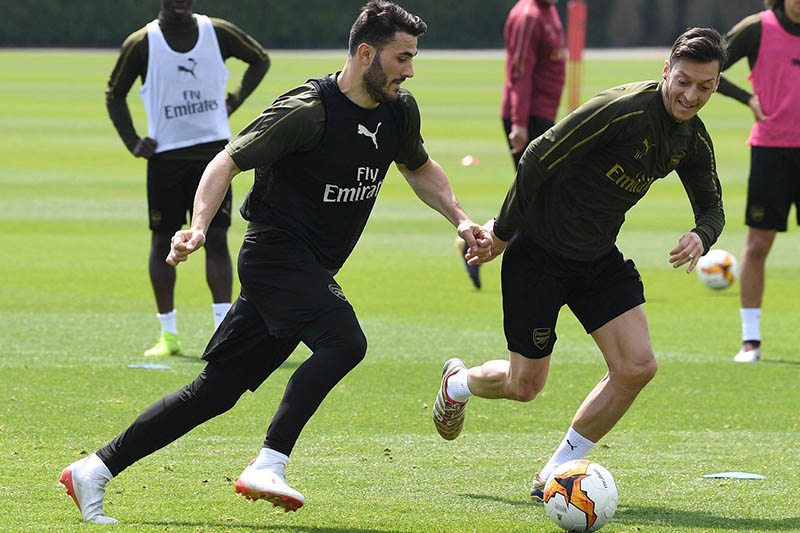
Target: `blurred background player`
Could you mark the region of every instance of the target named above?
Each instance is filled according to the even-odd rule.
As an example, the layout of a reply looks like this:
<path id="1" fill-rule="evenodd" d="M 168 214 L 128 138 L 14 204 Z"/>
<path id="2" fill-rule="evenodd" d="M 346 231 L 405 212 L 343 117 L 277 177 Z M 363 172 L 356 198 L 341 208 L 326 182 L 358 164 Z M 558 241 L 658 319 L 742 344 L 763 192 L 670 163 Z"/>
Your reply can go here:
<path id="1" fill-rule="evenodd" d="M 413 96 L 401 84 L 414 75 L 413 60 L 417 53 L 418 36 L 426 32 L 426 23 L 391 2 L 372 1 L 365 5 L 351 28 L 347 61 L 340 72 L 312 80 L 282 95 L 236 137 L 207 166 L 197 190 L 191 227 L 175 233 L 167 261 L 175 266 L 203 245 L 209 225 L 233 179 L 241 170 L 255 169 L 255 182 L 240 211 L 249 222 L 237 263 L 242 292 L 204 350 L 207 366 L 193 382 L 152 404 L 125 430 L 99 451 L 64 468 L 60 479 L 78 504 L 85 522 L 114 522 L 102 509 L 105 483 L 136 461 L 160 449 L 202 423 L 232 408 L 247 389 L 255 391 L 303 342 L 313 353 L 292 373 L 259 452 L 235 482 L 235 491 L 251 499 L 265 499 L 290 511 L 303 506 L 305 497 L 286 482 L 285 473 L 289 457 L 303 428 L 335 385 L 364 358 L 368 344 L 355 313 L 335 277 L 361 236 L 392 161 L 419 198 L 458 228 L 458 234 L 472 245 L 471 253 L 480 257 L 492 248 L 487 231 L 471 221 L 462 209 L 440 165 L 426 154 L 421 135 L 419 109 Z"/>
<path id="2" fill-rule="evenodd" d="M 230 22 L 192 13 L 193 0 L 162 0 L 158 18 L 126 38 L 106 89 L 106 104 L 111 119 L 125 145 L 135 156 L 147 159 L 147 194 L 151 241 L 148 266 L 161 326 L 161 335 L 156 344 L 144 353 L 149 356 L 182 355 L 174 306 L 175 268 L 165 263 L 172 235 L 186 223 L 186 212 L 191 212 L 194 195 L 202 173 L 208 163 L 225 145 L 230 136 L 228 118 L 258 85 L 270 66 L 268 54 L 258 42 Z M 232 199 L 230 189 L 208 232 L 206 246 L 206 279 L 212 295 L 215 329 L 231 306 L 233 271 L 227 243 L 227 230 L 230 225 Z M 134 128 L 126 97 L 137 77 L 142 79 L 141 93 L 148 119 L 148 135 L 141 139 Z M 225 94 L 229 75 L 224 63 L 228 57 L 235 57 L 247 63 L 248 67 L 234 92 Z"/>
<path id="3" fill-rule="evenodd" d="M 555 6 L 559 0 L 519 0 L 509 13 L 505 24 L 504 37 L 506 54 L 505 73 L 501 115 L 515 169 L 528 143 L 553 126 L 558 110 L 565 80 L 566 51 L 562 24 Z"/>
<path id="4" fill-rule="evenodd" d="M 694 27 L 677 38 L 662 72 L 664 80 L 632 83 L 609 89 L 588 101 L 528 145 L 518 167 L 516 177 L 493 224 L 492 253 L 480 263 L 504 253 L 502 268 L 503 319 L 509 359 L 495 360 L 469 369 L 461 359 L 452 358 L 444 364 L 439 392 L 434 403 L 433 420 L 439 434 L 448 441 L 457 437 L 463 426 L 466 403 L 472 395 L 490 399 L 533 400 L 546 384 L 559 311 L 566 303 L 600 349 L 609 370 L 579 407 L 564 439 L 533 482 L 530 496 L 541 500 L 546 478 L 560 463 L 584 458 L 596 443 L 614 427 L 657 371 L 643 304 L 645 300 L 641 278 L 632 260 L 624 258 L 615 244 L 627 211 L 643 198 L 654 181 L 676 171 L 690 199 L 695 227 L 681 235 L 668 260 L 676 268 L 688 263 L 688 273 L 719 237 L 724 225 L 722 198 L 711 139 L 697 114 L 716 90 L 725 56 L 725 40 L 715 29 Z"/>
<path id="5" fill-rule="evenodd" d="M 718 91 L 738 100 L 752 109 L 755 120 L 748 143 L 752 148 L 745 222 L 748 227 L 740 267 L 740 296 L 743 346 L 733 359 L 737 362 L 755 362 L 760 359 L 761 347 L 760 317 L 765 285 L 765 263 L 777 232 L 786 231 L 790 208 L 794 203 L 800 225 L 800 117 L 800 0 L 765 0 L 766 10 L 744 18 L 727 33 L 729 56 L 723 70 L 747 56 L 754 95 L 738 87 L 723 77 Z"/>
<path id="6" fill-rule="evenodd" d="M 552 127 L 556 118 L 565 82 L 565 69 L 567 54 L 565 46 L 563 26 L 555 6 L 559 0 L 519 0 L 510 11 L 505 23 L 504 36 L 506 57 L 505 62 L 505 78 L 502 97 L 501 117 L 515 170 L 528 143 Z M 468 274 L 475 287 L 481 288 L 479 265 L 469 265 L 465 259 L 464 263 Z M 466 243 L 457 240 L 456 245 L 462 255 L 467 253 Z"/>

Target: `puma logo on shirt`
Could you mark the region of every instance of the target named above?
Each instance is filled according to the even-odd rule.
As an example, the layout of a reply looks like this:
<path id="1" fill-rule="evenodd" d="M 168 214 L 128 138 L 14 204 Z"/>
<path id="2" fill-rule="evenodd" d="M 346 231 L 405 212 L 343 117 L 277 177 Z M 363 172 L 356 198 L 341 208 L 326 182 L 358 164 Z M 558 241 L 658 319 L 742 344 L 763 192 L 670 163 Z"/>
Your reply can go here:
<path id="1" fill-rule="evenodd" d="M 381 122 L 379 122 L 376 127 L 375 133 L 369 131 L 363 124 L 359 124 L 357 129 L 357 133 L 371 138 L 373 142 L 376 149 L 378 149 L 378 144 L 376 136 L 379 129 L 381 125 Z"/>

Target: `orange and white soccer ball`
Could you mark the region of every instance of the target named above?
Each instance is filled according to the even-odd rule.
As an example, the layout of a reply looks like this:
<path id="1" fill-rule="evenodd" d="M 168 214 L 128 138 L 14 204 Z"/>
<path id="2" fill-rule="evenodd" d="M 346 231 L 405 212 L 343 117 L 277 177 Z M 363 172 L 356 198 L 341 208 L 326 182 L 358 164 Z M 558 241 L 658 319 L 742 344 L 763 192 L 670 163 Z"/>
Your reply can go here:
<path id="1" fill-rule="evenodd" d="M 567 532 L 590 532 L 599 530 L 614 516 L 618 502 L 618 492 L 613 477 L 604 467 L 592 461 L 584 460 L 573 460 L 559 466 L 549 477 L 545 485 L 543 496 L 545 508 L 550 519 Z"/>
<path id="2" fill-rule="evenodd" d="M 698 261 L 696 269 L 701 282 L 708 287 L 714 289 L 724 289 L 732 285 L 738 276 L 738 263 L 735 257 L 731 253 L 719 249 L 715 249 L 710 251 Z"/>

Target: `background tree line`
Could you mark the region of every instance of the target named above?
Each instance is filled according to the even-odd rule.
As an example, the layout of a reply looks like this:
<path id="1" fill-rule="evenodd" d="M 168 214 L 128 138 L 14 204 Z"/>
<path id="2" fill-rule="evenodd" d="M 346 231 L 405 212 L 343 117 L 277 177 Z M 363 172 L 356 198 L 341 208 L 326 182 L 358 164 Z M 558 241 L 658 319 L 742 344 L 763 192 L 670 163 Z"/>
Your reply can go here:
<path id="1" fill-rule="evenodd" d="M 0 46 L 109 47 L 118 47 L 126 36 L 154 18 L 160 7 L 160 0 L 40 0 L 34 1 L 0 0 Z M 587 31 L 587 46 L 593 48 L 629 46 L 669 46 L 677 34 L 688 26 L 712 26 L 724 32 L 746 15 L 763 9 L 763 0 L 588 0 L 589 20 Z M 195 0 L 196 12 L 230 20 L 255 37 L 269 49 L 340 49 L 345 47 L 350 26 L 359 8 L 367 0 Z M 503 47 L 503 25 L 507 14 L 516 0 L 399 0 L 400 4 L 426 21 L 430 29 L 423 42 L 425 48 L 476 49 Z M 566 0 L 561 0 L 557 6 L 566 24 Z"/>

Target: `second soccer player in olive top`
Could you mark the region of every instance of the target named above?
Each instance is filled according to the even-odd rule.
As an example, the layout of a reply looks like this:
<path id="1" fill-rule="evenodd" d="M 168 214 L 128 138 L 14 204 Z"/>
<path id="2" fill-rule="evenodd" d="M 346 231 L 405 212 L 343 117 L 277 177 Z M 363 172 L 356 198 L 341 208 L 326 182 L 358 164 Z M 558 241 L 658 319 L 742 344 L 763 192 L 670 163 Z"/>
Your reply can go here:
<path id="1" fill-rule="evenodd" d="M 570 460 L 584 458 L 595 443 L 612 429 L 655 373 L 657 365 L 649 339 L 642 281 L 632 261 L 625 259 L 614 244 L 628 210 L 646 194 L 654 181 L 676 171 L 688 194 L 694 215 L 694 227 L 680 236 L 668 259 L 675 268 L 688 264 L 689 273 L 720 235 L 725 222 L 712 142 L 701 120 L 696 115 L 717 88 L 726 53 L 724 39 L 712 28 L 691 28 L 677 39 L 663 69 L 663 80 L 626 84 L 600 93 L 528 145 L 493 229 L 492 257 L 505 251 L 502 269 L 503 312 L 509 359 L 490 361 L 469 370 L 460 358 L 446 361 L 434 409 L 434 423 L 442 437 L 453 440 L 462 429 L 466 403 L 470 396 L 531 401 L 545 385 L 556 337 L 556 322 L 560 308 L 566 303 L 600 348 L 609 372 L 587 396 L 555 454 L 534 478 L 530 496 L 541 500 L 545 480 L 555 467 Z"/>

